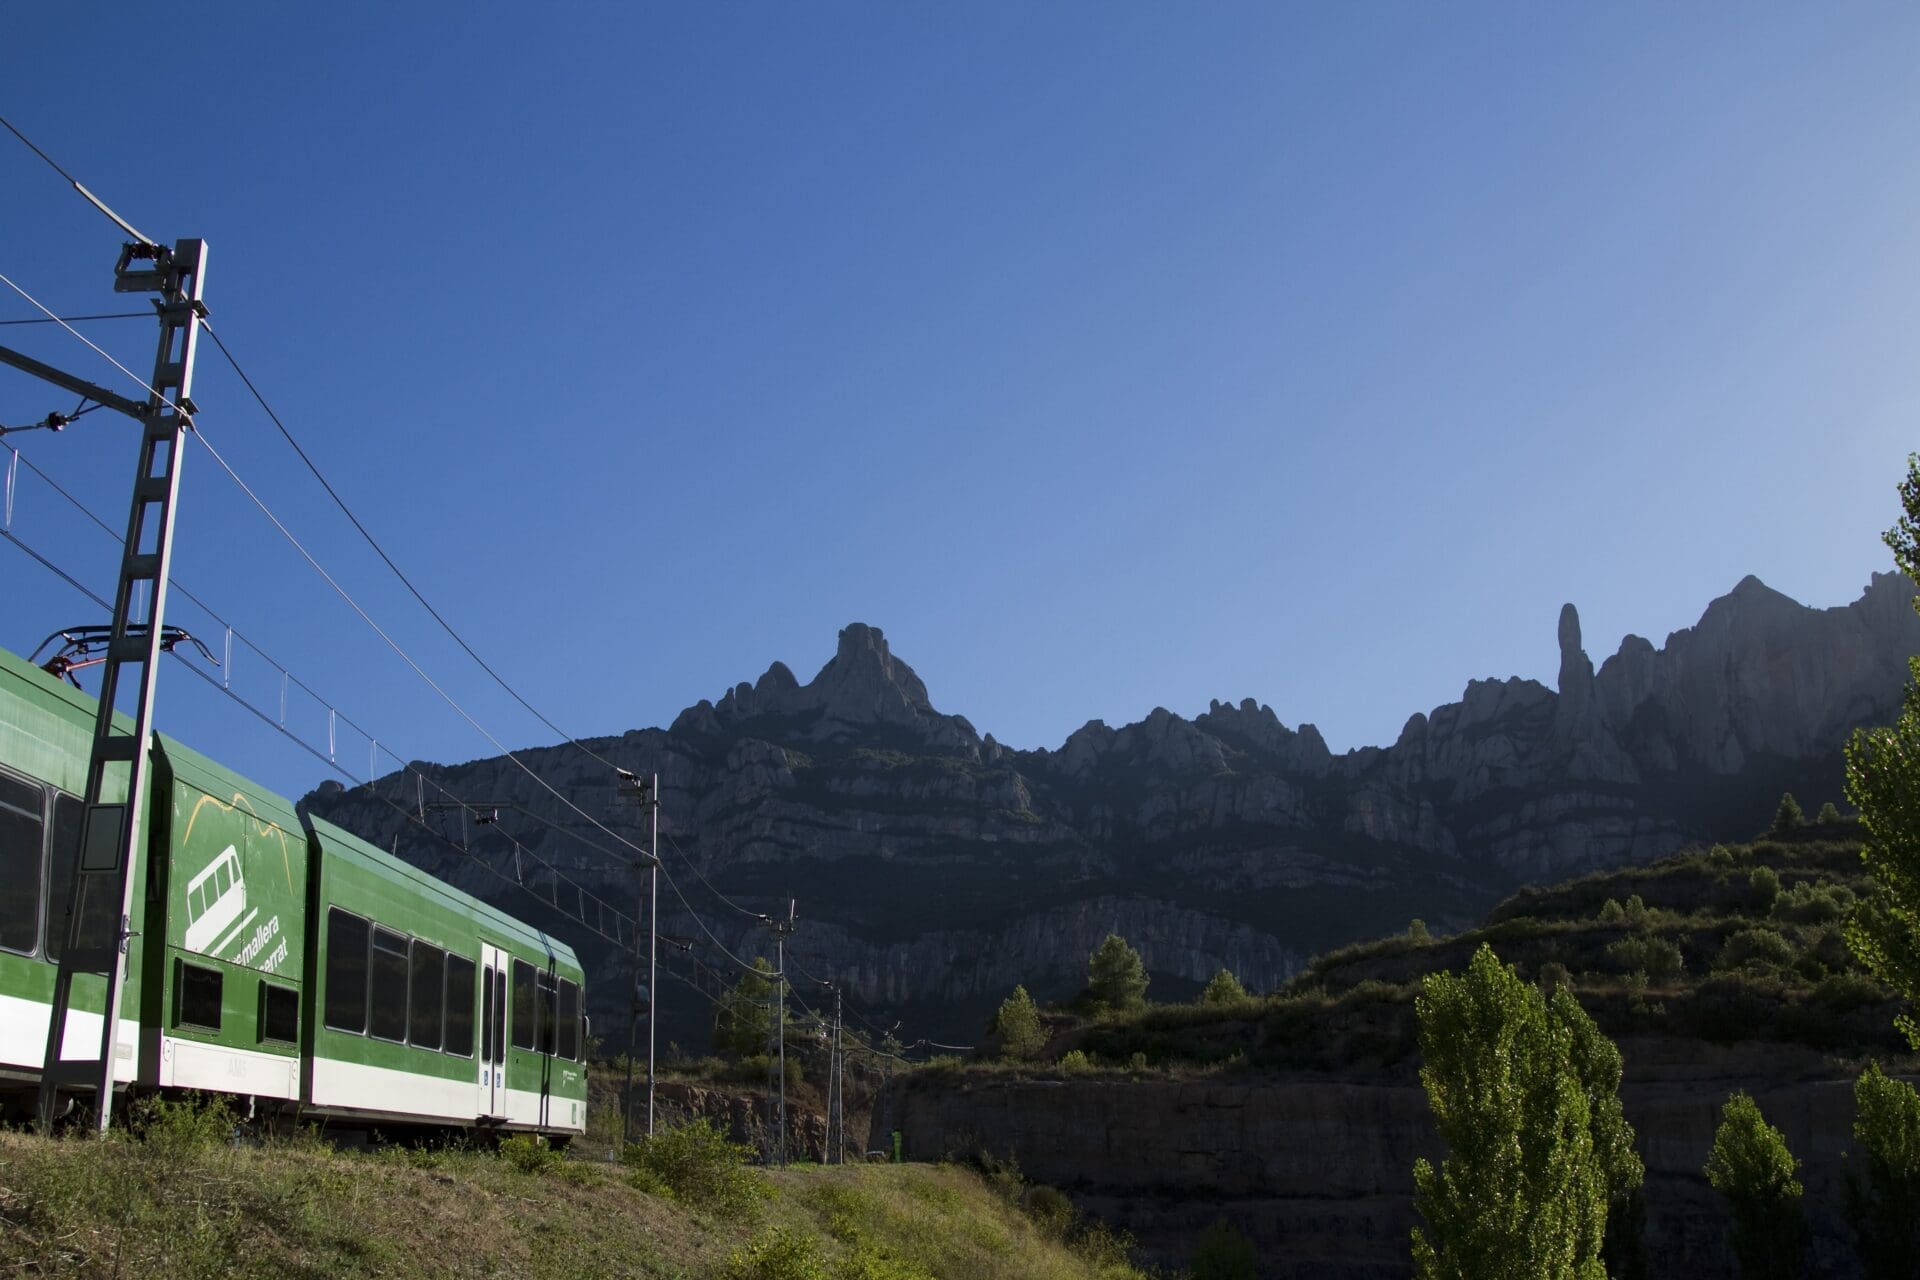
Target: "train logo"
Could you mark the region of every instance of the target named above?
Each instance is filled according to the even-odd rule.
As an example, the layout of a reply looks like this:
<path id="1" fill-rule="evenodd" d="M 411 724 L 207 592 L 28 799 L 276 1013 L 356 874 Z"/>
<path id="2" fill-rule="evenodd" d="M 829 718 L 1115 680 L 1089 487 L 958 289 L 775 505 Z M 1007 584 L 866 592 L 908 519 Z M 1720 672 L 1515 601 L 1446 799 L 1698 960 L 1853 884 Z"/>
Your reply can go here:
<path id="1" fill-rule="evenodd" d="M 186 912 L 188 923 L 183 944 L 187 950 L 213 955 L 221 951 L 250 924 L 258 913 L 247 909 L 247 890 L 237 849 L 231 843 L 188 883 L 186 894 Z"/>

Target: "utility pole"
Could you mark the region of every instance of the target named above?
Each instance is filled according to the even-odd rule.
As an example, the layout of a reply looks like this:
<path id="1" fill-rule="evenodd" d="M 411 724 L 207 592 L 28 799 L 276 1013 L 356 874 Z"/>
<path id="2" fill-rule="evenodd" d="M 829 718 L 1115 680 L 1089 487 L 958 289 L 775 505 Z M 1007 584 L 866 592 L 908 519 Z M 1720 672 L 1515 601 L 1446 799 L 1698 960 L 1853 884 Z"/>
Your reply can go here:
<path id="1" fill-rule="evenodd" d="M 145 840 L 156 686 L 185 434 L 192 425 L 191 385 L 202 322 L 207 245 L 199 239 L 181 239 L 170 248 L 148 240 L 75 184 L 129 235 L 115 266 L 115 292 L 158 294 L 159 340 L 145 402 L 128 399 L 1 346 L 0 361 L 139 421 L 142 435 L 84 789 L 82 830 L 52 998 L 37 1101 L 39 1128 L 51 1129 L 61 1088 L 94 1088 L 97 1130 L 104 1132 L 110 1122 L 117 1063 L 136 1060 L 142 1035 L 136 1022 L 131 1044 L 121 1039 L 121 1018 L 139 858 Z M 95 1057 L 65 1057 L 75 977 L 85 974 L 105 977 L 100 1036 Z M 132 732 L 123 732 L 114 722 L 122 679 L 131 679 L 136 693 Z"/>
<path id="2" fill-rule="evenodd" d="M 773 1032 L 776 1043 L 778 1079 L 778 1099 L 776 1153 L 779 1166 L 786 1166 L 787 1124 L 785 1067 L 785 1014 L 787 981 L 784 957 L 785 940 L 795 930 L 796 902 L 790 899 L 789 915 L 785 922 L 768 920 L 776 938 L 776 972 L 777 992 L 774 1003 Z"/>
<path id="3" fill-rule="evenodd" d="M 644 1002 L 648 1028 L 646 1085 L 647 1091 L 646 1135 L 651 1138 L 655 1131 L 656 1099 L 657 955 L 658 935 L 658 858 L 659 778 L 657 772 L 644 781 L 627 770 L 617 770 L 620 779 L 633 787 L 641 803 L 648 809 L 650 825 L 650 851 L 644 865 L 649 872 L 644 894 L 648 917 L 647 979 L 644 988 L 640 986 L 636 934 L 635 975 L 635 998 L 630 1012 L 625 1099 L 623 1110 L 623 1147 L 629 1139 L 631 1126 L 634 1043 L 641 1006 Z M 642 890 L 636 883 L 636 927 L 640 913 Z"/>
<path id="4" fill-rule="evenodd" d="M 845 1153 L 844 1104 L 844 1053 L 842 1047 L 842 994 L 838 985 L 834 983 L 834 1018 L 830 1065 L 828 1133 L 832 1163 L 844 1164 Z"/>

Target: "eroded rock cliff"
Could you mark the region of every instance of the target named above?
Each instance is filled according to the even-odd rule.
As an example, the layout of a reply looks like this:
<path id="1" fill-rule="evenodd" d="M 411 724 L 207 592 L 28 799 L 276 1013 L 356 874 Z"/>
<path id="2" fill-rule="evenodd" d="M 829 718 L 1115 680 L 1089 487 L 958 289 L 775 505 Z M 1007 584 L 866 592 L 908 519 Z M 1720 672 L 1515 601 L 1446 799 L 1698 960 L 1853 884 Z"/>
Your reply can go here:
<path id="1" fill-rule="evenodd" d="M 1224 965 L 1255 990 L 1277 986 L 1310 952 L 1399 928 L 1416 914 L 1439 926 L 1466 922 L 1519 882 L 1656 857 L 1691 842 L 1751 835 L 1786 788 L 1810 804 L 1839 798 L 1840 747 L 1853 726 L 1892 718 L 1920 630 L 1907 580 L 1887 574 L 1845 608 L 1806 609 L 1749 577 L 1659 648 L 1632 635 L 1595 672 L 1571 604 L 1558 617 L 1559 689 L 1526 680 L 1473 680 L 1460 700 L 1413 716 L 1395 744 L 1333 756 L 1312 724 L 1291 728 L 1256 701 L 1216 702 L 1191 721 L 1162 708 L 1119 729 L 1091 721 L 1054 750 L 1014 751 L 933 705 L 926 686 L 873 626 L 848 625 L 832 658 L 805 684 L 777 661 L 758 680 L 686 709 L 667 730 L 640 730 L 585 745 L 633 773 L 661 775 L 666 852 L 680 891 L 733 950 L 766 950 L 761 928 L 708 893 L 695 869 L 743 907 L 779 915 L 797 898 L 804 927 L 791 944 L 804 967 L 845 977 L 856 999 L 928 1034 L 968 1042 L 1015 981 L 1046 997 L 1069 996 L 1083 978 L 1086 954 L 1111 930 L 1139 946 L 1161 996 L 1185 995 Z M 511 864 L 508 835 L 612 902 L 632 902 L 634 873 L 604 837 L 505 760 L 411 767 L 454 796 L 510 803 L 498 825 L 467 832 L 496 868 Z M 521 915 L 541 916 L 536 902 L 403 818 L 423 789 L 404 772 L 350 792 L 327 786 L 308 800 L 319 813 Z M 571 745 L 520 752 L 521 760 L 607 827 L 638 838 L 643 816 L 594 757 Z M 608 1028 L 625 1019 L 628 977 L 617 949 L 547 916 L 588 957 L 592 1010 Z M 705 1008 L 662 993 L 672 1035 L 700 1046 Z M 662 902 L 663 928 L 685 939 L 704 939 L 676 896 Z"/>

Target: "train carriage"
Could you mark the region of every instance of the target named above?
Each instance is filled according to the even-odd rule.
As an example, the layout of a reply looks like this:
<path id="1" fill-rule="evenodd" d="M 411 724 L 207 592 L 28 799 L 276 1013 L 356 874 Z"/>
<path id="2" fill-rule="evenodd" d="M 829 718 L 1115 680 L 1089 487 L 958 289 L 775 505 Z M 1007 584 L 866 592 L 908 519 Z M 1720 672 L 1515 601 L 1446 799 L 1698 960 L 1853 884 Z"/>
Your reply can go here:
<path id="1" fill-rule="evenodd" d="M 116 1081 L 140 1088 L 189 1088 L 234 1094 L 253 1107 L 359 1124 L 529 1130 L 563 1138 L 584 1129 L 586 1036 L 580 966 L 568 946 L 362 841 L 164 736 L 156 735 L 146 856 L 136 859 L 131 943 L 116 1053 Z M 0 1094 L 23 1106 L 37 1085 L 79 831 L 80 800 L 95 709 L 92 699 L 0 650 Z M 89 1056 L 98 1044 L 104 981 L 78 978 L 66 1035 L 67 1056 Z"/>

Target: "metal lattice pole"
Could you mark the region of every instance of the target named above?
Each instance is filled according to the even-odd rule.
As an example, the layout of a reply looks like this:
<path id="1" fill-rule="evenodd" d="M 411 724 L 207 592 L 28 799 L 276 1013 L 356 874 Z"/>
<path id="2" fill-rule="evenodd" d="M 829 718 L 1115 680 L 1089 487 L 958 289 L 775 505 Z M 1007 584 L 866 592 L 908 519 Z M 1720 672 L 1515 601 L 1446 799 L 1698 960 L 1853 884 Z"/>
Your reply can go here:
<path id="1" fill-rule="evenodd" d="M 191 425 L 191 383 L 201 326 L 207 247 L 200 239 L 183 239 L 170 249 L 150 244 L 126 245 L 116 266 L 116 292 L 159 292 L 160 334 L 148 399 L 140 414 L 143 430 L 84 792 L 82 833 L 50 1013 L 36 1112 L 42 1129 L 51 1127 L 61 1086 L 94 1085 L 98 1130 L 110 1123 L 117 1063 L 135 1055 L 139 1043 L 122 1044 L 120 1013 L 127 974 L 137 863 L 145 833 L 156 686 L 185 433 Z M 99 1047 L 95 1058 L 66 1058 L 65 1050 L 75 977 L 85 973 L 106 977 Z M 137 683 L 132 732 L 119 728 L 114 713 L 122 680 L 130 674 Z"/>

